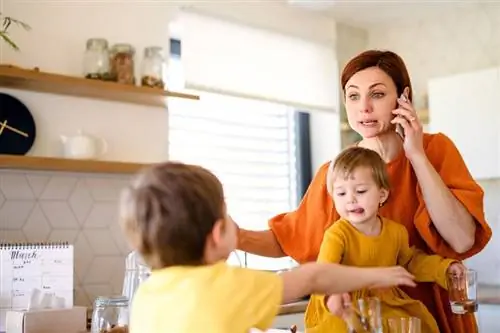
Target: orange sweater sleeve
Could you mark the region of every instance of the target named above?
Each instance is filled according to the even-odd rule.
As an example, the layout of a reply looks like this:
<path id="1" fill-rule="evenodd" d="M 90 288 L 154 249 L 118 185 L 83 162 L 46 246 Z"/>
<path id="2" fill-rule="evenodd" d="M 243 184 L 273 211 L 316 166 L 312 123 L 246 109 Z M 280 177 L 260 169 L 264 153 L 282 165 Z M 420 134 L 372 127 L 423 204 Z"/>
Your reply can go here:
<path id="1" fill-rule="evenodd" d="M 427 156 L 432 164 L 452 193 L 457 198 L 473 217 L 477 224 L 474 247 L 465 253 L 461 254 L 456 253 L 439 234 L 433 225 L 425 204 L 421 190 L 417 187 L 418 199 L 419 202 L 415 217 L 415 224 L 418 231 L 429 247 L 433 252 L 444 257 L 462 260 L 466 259 L 481 251 L 486 245 L 491 238 L 492 232 L 485 219 L 483 208 L 483 203 L 484 193 L 480 186 L 474 181 L 463 159 L 455 145 L 448 137 L 441 133 L 431 136 L 431 137 L 425 148 Z"/>
<path id="2" fill-rule="evenodd" d="M 316 260 L 325 230 L 330 224 L 334 210 L 333 205 L 333 201 L 327 192 L 326 183 L 326 179 L 329 163 L 325 163 L 320 168 L 316 174 L 301 202 L 296 210 L 291 212 L 280 214 L 272 218 L 269 222 L 269 226 L 274 234 L 284 253 L 300 263 L 310 262 Z"/>

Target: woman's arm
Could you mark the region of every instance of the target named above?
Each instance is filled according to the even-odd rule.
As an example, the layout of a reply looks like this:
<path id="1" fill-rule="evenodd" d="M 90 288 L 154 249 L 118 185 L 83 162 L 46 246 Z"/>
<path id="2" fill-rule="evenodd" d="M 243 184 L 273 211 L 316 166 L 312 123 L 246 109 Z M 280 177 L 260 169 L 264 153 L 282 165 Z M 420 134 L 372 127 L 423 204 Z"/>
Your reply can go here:
<path id="1" fill-rule="evenodd" d="M 274 234 L 271 230 L 259 231 L 254 231 L 242 229 L 239 229 L 238 236 L 238 244 L 237 248 L 240 250 L 261 256 L 277 258 L 286 256 L 286 255 L 281 248 Z"/>
<path id="2" fill-rule="evenodd" d="M 329 162 L 321 166 L 315 176 L 302 200 L 296 210 L 274 216 L 269 221 L 270 230 L 262 231 L 252 231 L 240 229 L 239 234 L 238 249 L 254 254 L 270 257 L 278 257 L 289 256 L 300 263 L 315 261 L 317 257 L 325 229 L 334 219 L 335 210 L 333 206 L 333 201 L 329 195 L 326 188 L 326 175 L 328 170 Z"/>
<path id="3" fill-rule="evenodd" d="M 448 244 L 458 253 L 465 253 L 474 246 L 476 225 L 473 217 L 468 211 L 456 198 L 445 184 L 440 176 L 425 154 L 416 157 L 410 160 L 418 180 L 427 209 L 431 218 L 432 222 L 439 233 Z"/>
<path id="4" fill-rule="evenodd" d="M 439 133 L 431 136 L 426 136 L 428 140 L 424 140 L 423 127 L 414 108 L 407 99 L 398 99 L 399 108 L 393 111 L 396 116 L 391 122 L 401 124 L 405 133 L 403 144 L 405 153 L 411 164 L 418 180 L 421 199 L 424 206 L 419 208 L 415 218 L 415 224 L 420 233 L 432 250 L 442 254 L 452 255 L 456 257 L 466 258 L 482 250 L 491 237 L 491 230 L 485 221 L 483 209 L 483 191 L 472 178 L 458 150 L 452 141 L 443 134 Z M 444 242 L 440 242 L 435 236 L 436 230 Z M 450 249 L 455 253 L 450 253 Z"/>

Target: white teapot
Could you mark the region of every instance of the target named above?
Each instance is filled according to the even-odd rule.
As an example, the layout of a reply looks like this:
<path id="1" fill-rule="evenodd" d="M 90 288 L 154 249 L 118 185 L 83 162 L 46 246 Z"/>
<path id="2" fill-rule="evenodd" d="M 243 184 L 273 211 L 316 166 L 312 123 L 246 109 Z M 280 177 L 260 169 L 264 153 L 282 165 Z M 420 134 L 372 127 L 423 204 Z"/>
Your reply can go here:
<path id="1" fill-rule="evenodd" d="M 78 135 L 70 136 L 61 135 L 60 137 L 63 144 L 64 155 L 66 158 L 81 159 L 94 159 L 99 157 L 103 155 L 107 152 L 108 147 L 107 142 L 103 139 L 84 134 L 82 130 L 79 130 L 77 134 Z"/>

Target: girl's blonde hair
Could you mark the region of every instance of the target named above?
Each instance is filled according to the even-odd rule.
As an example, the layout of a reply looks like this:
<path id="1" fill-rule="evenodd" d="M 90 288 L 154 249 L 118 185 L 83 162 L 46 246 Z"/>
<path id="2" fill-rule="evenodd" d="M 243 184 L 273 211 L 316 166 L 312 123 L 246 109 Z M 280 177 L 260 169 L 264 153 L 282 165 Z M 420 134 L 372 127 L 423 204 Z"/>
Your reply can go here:
<path id="1" fill-rule="evenodd" d="M 354 171 L 354 170 L 360 167 L 366 167 L 371 169 L 374 181 L 379 188 L 390 190 L 389 176 L 388 176 L 385 163 L 382 159 L 379 154 L 372 150 L 360 147 L 351 147 L 344 150 L 337 156 L 335 160 L 331 162 L 328 169 L 326 182 L 327 186 L 327 190 L 330 195 L 333 195 L 333 183 L 336 178 L 341 177 L 348 178 Z"/>

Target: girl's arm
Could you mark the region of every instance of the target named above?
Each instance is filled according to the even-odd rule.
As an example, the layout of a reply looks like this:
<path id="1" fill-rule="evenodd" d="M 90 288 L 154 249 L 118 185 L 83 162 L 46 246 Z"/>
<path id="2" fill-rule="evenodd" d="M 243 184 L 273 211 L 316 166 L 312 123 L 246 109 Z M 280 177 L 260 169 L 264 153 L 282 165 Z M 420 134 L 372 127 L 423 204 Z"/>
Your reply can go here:
<path id="1" fill-rule="evenodd" d="M 414 247 L 409 247 L 409 236 L 406 228 L 402 225 L 396 225 L 394 239 L 398 241 L 399 245 L 399 249 L 397 261 L 398 264 L 408 269 L 409 272 L 415 276 L 415 280 L 419 282 L 431 282 L 438 283 L 442 288 L 447 288 L 447 272 L 450 265 L 456 262 L 456 260 L 450 259 L 446 259 L 438 255 L 429 255 Z"/>

